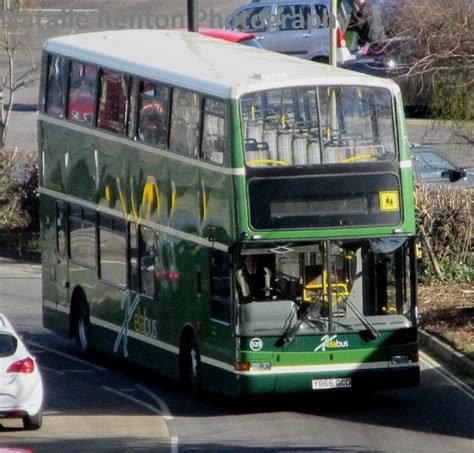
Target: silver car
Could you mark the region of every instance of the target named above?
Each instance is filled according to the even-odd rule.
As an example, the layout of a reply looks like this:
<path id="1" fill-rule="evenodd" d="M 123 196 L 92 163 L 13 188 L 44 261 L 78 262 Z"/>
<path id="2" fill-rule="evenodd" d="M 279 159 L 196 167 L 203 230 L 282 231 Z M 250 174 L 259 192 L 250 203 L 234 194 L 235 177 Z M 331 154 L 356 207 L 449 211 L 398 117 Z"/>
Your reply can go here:
<path id="1" fill-rule="evenodd" d="M 227 22 L 226 28 L 248 32 L 255 33 L 256 38 L 265 49 L 320 62 L 328 63 L 330 50 L 329 35 L 329 26 L 333 25 L 329 11 L 329 0 L 279 0 L 261 1 L 257 0 L 236 9 Z M 354 58 L 347 48 L 344 34 L 339 22 L 336 22 L 337 32 L 337 63 L 343 63 Z"/>

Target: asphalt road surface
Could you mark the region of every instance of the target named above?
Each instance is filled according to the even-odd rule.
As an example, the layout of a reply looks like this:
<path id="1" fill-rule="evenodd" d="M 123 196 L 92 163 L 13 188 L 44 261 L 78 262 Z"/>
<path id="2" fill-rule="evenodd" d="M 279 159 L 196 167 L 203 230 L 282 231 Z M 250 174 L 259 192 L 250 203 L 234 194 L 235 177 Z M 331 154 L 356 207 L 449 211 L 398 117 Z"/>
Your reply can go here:
<path id="1" fill-rule="evenodd" d="M 74 451 L 210 451 L 298 451 L 359 452 L 363 451 L 418 452 L 472 452 L 474 448 L 474 394 L 470 388 L 423 353 L 421 386 L 416 389 L 365 394 L 343 393 L 319 393 L 315 395 L 237 399 L 209 396 L 202 401 L 194 401 L 182 391 L 176 383 L 149 371 L 98 355 L 86 359 L 76 354 L 71 342 L 44 329 L 41 325 L 41 272 L 39 266 L 16 264 L 6 261 L 0 263 L 0 311 L 6 314 L 37 356 L 45 382 L 46 392 L 43 429 L 36 431 L 23 431 L 18 421 L 1 421 L 4 427 L 0 429 L 0 447 L 28 448 L 36 452 Z"/>

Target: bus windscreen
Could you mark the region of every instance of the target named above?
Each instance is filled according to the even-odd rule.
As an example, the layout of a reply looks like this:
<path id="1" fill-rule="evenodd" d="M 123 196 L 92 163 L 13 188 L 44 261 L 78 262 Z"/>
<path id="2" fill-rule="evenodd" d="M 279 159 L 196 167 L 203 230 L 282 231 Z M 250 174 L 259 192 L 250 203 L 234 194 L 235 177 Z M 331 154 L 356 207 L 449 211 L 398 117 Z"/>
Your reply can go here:
<path id="1" fill-rule="evenodd" d="M 292 87 L 262 91 L 244 95 L 241 99 L 241 108 L 246 165 L 251 166 L 273 166 L 331 164 L 380 161 L 391 161 L 395 159 L 395 136 L 392 99 L 390 92 L 386 89 L 375 87 L 343 86 L 321 86 L 319 87 Z"/>

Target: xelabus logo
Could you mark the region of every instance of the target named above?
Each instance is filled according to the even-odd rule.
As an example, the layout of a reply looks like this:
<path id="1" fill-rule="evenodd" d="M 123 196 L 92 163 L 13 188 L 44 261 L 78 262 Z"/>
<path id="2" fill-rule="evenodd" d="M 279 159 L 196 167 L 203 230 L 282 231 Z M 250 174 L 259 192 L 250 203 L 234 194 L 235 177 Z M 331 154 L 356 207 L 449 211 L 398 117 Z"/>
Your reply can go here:
<path id="1" fill-rule="evenodd" d="M 349 342 L 347 340 L 343 341 L 341 341 L 337 340 L 337 335 L 329 336 L 330 335 L 326 335 L 321 338 L 321 343 L 320 345 L 316 347 L 314 351 L 326 351 L 326 348 L 346 348 L 349 346 Z"/>

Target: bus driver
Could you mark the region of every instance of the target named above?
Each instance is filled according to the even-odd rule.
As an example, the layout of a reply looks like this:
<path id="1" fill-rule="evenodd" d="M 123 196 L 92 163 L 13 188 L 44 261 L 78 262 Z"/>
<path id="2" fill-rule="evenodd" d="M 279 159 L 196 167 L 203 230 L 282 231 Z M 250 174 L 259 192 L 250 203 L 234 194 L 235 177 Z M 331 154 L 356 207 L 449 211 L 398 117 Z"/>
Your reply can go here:
<path id="1" fill-rule="evenodd" d="M 242 303 L 249 303 L 263 296 L 266 298 L 270 297 L 271 293 L 271 272 L 269 268 L 259 265 L 257 257 L 254 255 L 247 255 L 244 259 L 244 265 L 237 273 L 237 279 L 242 297 Z"/>

